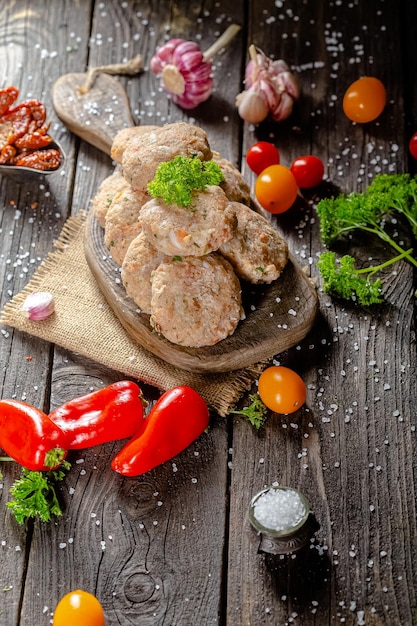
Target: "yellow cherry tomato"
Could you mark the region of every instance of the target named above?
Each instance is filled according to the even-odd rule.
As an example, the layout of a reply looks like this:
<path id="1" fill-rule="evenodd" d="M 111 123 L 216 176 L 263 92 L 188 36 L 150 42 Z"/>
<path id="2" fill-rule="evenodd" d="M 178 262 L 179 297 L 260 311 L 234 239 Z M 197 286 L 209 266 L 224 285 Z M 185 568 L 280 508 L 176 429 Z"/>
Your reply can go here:
<path id="1" fill-rule="evenodd" d="M 104 626 L 104 613 L 101 605 L 98 599 L 90 593 L 82 590 L 75 590 L 63 596 L 57 605 L 54 613 L 53 626 Z"/>
<path id="2" fill-rule="evenodd" d="M 255 194 L 256 198 L 262 207 L 267 211 L 274 214 L 278 214 L 286 211 L 292 206 L 296 199 L 298 192 L 298 188 L 296 180 L 290 169 L 280 164 L 275 164 L 269 166 L 262 171 L 256 180 L 255 185 Z"/>
<path id="3" fill-rule="evenodd" d="M 381 114 L 385 107 L 386 103 L 386 91 L 382 82 L 378 78 L 365 76 L 359 79 L 351 84 L 346 91 L 343 100 L 343 109 L 345 114 L 350 120 L 360 123 L 366 123 L 374 120 Z"/>
<path id="4" fill-rule="evenodd" d="M 258 382 L 258 393 L 263 403 L 271 410 L 280 414 L 290 414 L 295 412 L 305 403 L 306 397 L 306 386 L 303 380 L 295 371 L 283 366 L 271 366 L 264 370 L 260 376 Z"/>

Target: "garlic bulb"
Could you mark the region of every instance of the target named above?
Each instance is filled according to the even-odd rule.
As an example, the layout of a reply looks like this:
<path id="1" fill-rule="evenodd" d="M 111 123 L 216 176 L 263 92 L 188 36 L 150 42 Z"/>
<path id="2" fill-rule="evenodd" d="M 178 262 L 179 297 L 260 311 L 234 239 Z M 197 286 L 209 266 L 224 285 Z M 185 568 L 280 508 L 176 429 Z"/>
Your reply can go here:
<path id="1" fill-rule="evenodd" d="M 156 75 L 160 76 L 163 89 L 168 93 L 173 101 L 184 109 L 190 109 L 207 100 L 211 94 L 213 81 L 211 58 L 227 45 L 240 29 L 238 25 L 231 25 L 223 34 L 204 54 L 197 43 L 181 39 L 172 39 L 158 49 L 152 58 L 150 64 L 151 69 Z"/>
<path id="2" fill-rule="evenodd" d="M 253 85 L 247 90 L 246 90 L 237 96 L 236 101 L 240 117 L 253 124 L 258 124 L 266 118 L 269 112 L 269 108 L 262 93 L 260 93 L 260 87 Z"/>
<path id="3" fill-rule="evenodd" d="M 35 292 L 27 296 L 21 308 L 22 311 L 26 312 L 29 320 L 38 321 L 44 320 L 54 312 L 54 300 L 52 294 L 48 292 Z"/>
<path id="4" fill-rule="evenodd" d="M 263 51 L 253 45 L 249 49 L 250 59 L 245 72 L 245 90 L 239 94 L 236 99 L 239 115 L 247 122 L 255 124 L 259 123 L 270 115 L 274 121 L 281 121 L 289 117 L 292 111 L 294 101 L 300 97 L 300 92 L 297 80 L 283 60 L 274 61 L 265 55 Z M 256 92 L 256 99 L 251 96 Z M 261 98 L 264 106 L 259 102 Z"/>

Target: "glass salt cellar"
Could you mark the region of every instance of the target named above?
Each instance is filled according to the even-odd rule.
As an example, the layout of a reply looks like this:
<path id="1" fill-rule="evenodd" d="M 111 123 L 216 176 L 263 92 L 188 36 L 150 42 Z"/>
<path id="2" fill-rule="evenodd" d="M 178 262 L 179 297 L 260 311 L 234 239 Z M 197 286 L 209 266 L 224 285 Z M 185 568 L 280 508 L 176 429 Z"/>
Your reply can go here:
<path id="1" fill-rule="evenodd" d="M 275 554 L 285 554 L 299 550 L 307 544 L 319 527 L 318 523 L 305 496 L 297 490 L 290 487 L 274 485 L 263 489 L 253 497 L 250 503 L 248 514 L 250 523 L 261 537 L 259 551 Z M 266 505 L 269 510 L 264 509 Z M 270 517 L 268 521 L 268 512 Z"/>

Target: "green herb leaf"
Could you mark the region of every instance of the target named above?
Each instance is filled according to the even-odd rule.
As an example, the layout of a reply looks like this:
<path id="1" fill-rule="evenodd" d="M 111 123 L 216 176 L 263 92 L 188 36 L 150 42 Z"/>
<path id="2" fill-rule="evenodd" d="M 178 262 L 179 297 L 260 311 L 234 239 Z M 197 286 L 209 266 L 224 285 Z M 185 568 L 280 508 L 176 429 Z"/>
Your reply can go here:
<path id="1" fill-rule="evenodd" d="M 251 424 L 258 430 L 265 422 L 267 417 L 268 410 L 266 406 L 262 401 L 259 395 L 257 394 L 250 394 L 249 397 L 251 404 L 247 407 L 241 410 L 236 410 L 229 412 L 232 414 L 237 414 L 246 416 Z"/>
<path id="2" fill-rule="evenodd" d="M 164 162 L 159 165 L 154 178 L 147 186 L 149 194 L 155 198 L 162 198 L 166 204 L 176 204 L 182 207 L 189 207 L 192 203 L 192 192 L 196 190 L 204 190 L 207 185 L 218 185 L 225 179 L 221 169 L 215 161 L 201 161 L 196 157 L 185 157 L 180 155 L 169 161 Z"/>
<path id="3" fill-rule="evenodd" d="M 62 515 L 62 511 L 55 490 L 55 483 L 61 481 L 65 476 L 66 471 L 70 469 L 70 462 L 64 461 L 60 467 L 55 470 L 45 471 L 34 471 L 23 468 L 21 477 L 14 482 L 10 489 L 10 492 L 14 499 L 7 503 L 7 507 L 12 510 L 18 523 L 22 524 L 29 518 L 34 518 L 38 517 L 44 521 L 49 521 L 53 515 L 58 516 Z"/>
<path id="4" fill-rule="evenodd" d="M 344 299 L 348 299 L 357 300 L 361 305 L 365 306 L 382 302 L 383 298 L 381 293 L 382 283 L 380 279 L 372 281 L 368 278 L 363 277 L 354 267 L 355 260 L 352 256 L 346 255 L 340 258 L 337 263 L 335 253 L 329 251 L 322 253 L 317 264 L 323 279 L 323 290 L 328 293 Z M 375 268 L 369 268 L 370 271 Z"/>
<path id="5" fill-rule="evenodd" d="M 398 214 L 406 219 L 411 227 L 413 234 L 417 239 L 417 177 L 413 177 L 408 174 L 379 174 L 365 192 L 347 194 L 321 200 L 317 205 L 317 210 L 320 220 L 320 232 L 323 243 L 329 247 L 338 239 L 356 230 L 362 230 L 368 234 L 375 235 L 387 243 L 397 252 L 396 256 L 376 266 L 354 269 L 355 260 L 347 254 L 336 263 L 336 257 L 327 253 L 321 255 L 318 266 L 324 282 L 323 287 L 324 291 L 346 299 L 354 299 L 364 305 L 378 303 L 383 300 L 381 293 L 381 280 L 371 281 L 370 276 L 404 258 L 417 268 L 417 259 L 413 255 L 413 249 L 404 249 L 386 229 L 387 222 Z"/>

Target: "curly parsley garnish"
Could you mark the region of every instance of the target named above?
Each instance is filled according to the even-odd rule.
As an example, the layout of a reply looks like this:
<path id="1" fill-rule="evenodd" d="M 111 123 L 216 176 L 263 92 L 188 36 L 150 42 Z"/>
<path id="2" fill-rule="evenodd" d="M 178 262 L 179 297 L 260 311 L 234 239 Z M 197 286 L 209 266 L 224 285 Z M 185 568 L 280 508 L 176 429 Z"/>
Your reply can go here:
<path id="1" fill-rule="evenodd" d="M 64 460 L 61 465 L 55 470 L 43 471 L 35 471 L 22 468 L 22 476 L 14 482 L 10 489 L 13 499 L 7 503 L 7 507 L 12 510 L 16 519 L 19 524 L 23 524 L 28 518 L 34 518 L 38 517 L 44 521 L 50 521 L 52 516 L 59 516 L 63 514 L 55 490 L 55 484 L 64 479 L 66 471 L 70 469 L 70 463 Z"/>
<path id="2" fill-rule="evenodd" d="M 204 190 L 207 185 L 218 185 L 224 180 L 224 176 L 218 164 L 214 160 L 206 161 L 201 161 L 196 157 L 185 157 L 179 155 L 169 161 L 161 163 L 158 167 L 154 178 L 147 186 L 149 194 L 155 198 L 162 198 L 166 204 L 176 204 L 182 207 L 189 207 L 192 202 L 192 193 L 196 190 Z"/>
<path id="3" fill-rule="evenodd" d="M 363 193 L 342 194 L 334 198 L 323 199 L 317 205 L 317 210 L 320 220 L 320 232 L 323 243 L 329 247 L 338 239 L 357 230 L 376 236 L 393 248 L 397 254 L 385 262 L 378 265 L 355 269 L 355 259 L 347 254 L 337 261 L 333 253 L 325 252 L 320 256 L 318 267 L 322 276 L 324 291 L 346 299 L 353 299 L 364 305 L 382 302 L 381 288 L 382 284 L 380 280 L 369 280 L 375 273 L 403 259 L 417 267 L 417 259 L 413 254 L 413 248 L 407 249 L 388 233 L 386 226 L 390 219 L 395 220 L 399 215 L 410 225 L 413 236 L 417 239 L 417 177 L 413 177 L 408 174 L 379 174 Z"/>
<path id="4" fill-rule="evenodd" d="M 263 425 L 266 419 L 268 414 L 268 410 L 266 406 L 261 399 L 257 392 L 249 395 L 250 405 L 240 410 L 234 410 L 229 413 L 233 414 L 244 415 L 255 428 L 258 429 Z"/>

